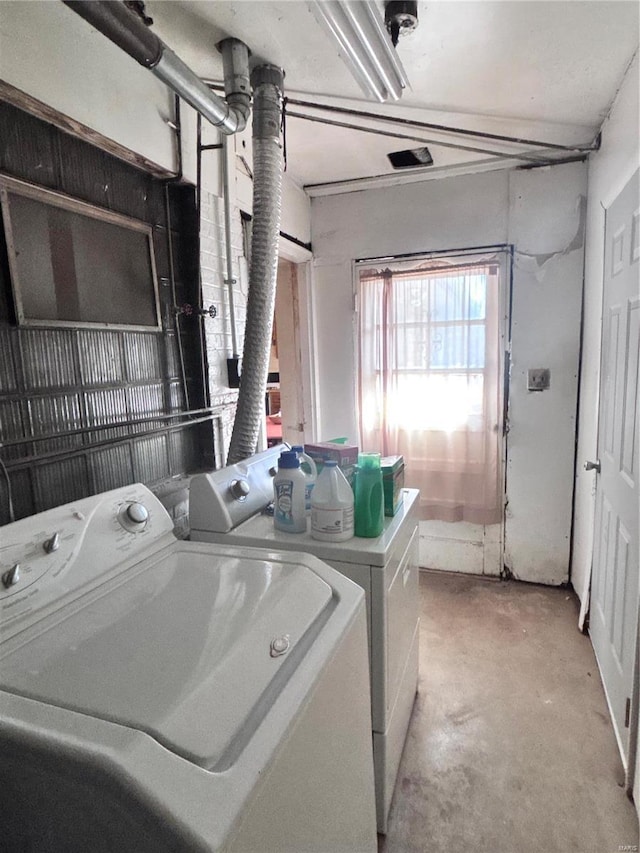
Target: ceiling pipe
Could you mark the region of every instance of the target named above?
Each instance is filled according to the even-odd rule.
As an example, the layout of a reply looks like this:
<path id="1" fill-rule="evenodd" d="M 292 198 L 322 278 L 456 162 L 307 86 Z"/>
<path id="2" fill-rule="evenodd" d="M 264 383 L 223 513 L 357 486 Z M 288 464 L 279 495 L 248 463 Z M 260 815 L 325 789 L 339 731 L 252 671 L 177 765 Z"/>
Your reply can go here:
<path id="1" fill-rule="evenodd" d="M 231 38 L 223 40 L 217 47 L 222 52 L 226 101 L 213 93 L 191 69 L 153 32 L 119 0 L 61 0 L 66 5 L 140 64 L 148 69 L 212 124 L 226 134 L 232 134 L 245 129 L 250 113 L 249 49 L 241 41 Z"/>

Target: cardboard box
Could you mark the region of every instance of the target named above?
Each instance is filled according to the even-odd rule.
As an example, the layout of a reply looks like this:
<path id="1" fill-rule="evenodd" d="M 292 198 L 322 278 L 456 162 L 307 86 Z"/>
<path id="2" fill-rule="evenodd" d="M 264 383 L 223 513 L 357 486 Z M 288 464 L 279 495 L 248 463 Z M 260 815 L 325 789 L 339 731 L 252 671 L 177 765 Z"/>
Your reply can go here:
<path id="1" fill-rule="evenodd" d="M 404 459 L 402 455 L 383 457 L 381 460 L 381 466 L 383 477 L 384 511 L 385 516 L 394 516 L 403 501 L 404 473 Z"/>
<path id="2" fill-rule="evenodd" d="M 318 469 L 318 474 L 322 469 L 325 460 L 330 459 L 336 460 L 343 473 L 352 487 L 354 486 L 355 468 L 357 464 L 359 448 L 357 446 L 327 442 L 319 442 L 321 443 L 305 444 L 304 448 L 306 453 L 314 460 Z"/>

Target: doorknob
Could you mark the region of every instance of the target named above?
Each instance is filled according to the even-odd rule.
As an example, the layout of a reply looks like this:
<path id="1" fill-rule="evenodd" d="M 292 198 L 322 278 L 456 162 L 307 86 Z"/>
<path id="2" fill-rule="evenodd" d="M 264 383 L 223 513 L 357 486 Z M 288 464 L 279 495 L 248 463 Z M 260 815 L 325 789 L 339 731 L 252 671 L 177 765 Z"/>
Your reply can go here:
<path id="1" fill-rule="evenodd" d="M 585 471 L 589 471 L 594 470 L 598 473 L 602 472 L 601 471 L 601 465 L 600 460 L 591 461 L 587 460 L 584 465 Z"/>

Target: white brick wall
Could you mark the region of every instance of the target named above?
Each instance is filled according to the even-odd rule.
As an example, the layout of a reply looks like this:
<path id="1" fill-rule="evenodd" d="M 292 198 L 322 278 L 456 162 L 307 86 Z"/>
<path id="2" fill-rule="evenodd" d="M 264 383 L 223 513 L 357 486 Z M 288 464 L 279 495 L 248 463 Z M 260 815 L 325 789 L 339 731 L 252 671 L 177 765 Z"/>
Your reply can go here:
<path id="1" fill-rule="evenodd" d="M 224 225 L 224 199 L 203 190 L 201 202 L 201 255 L 203 302 L 204 307 L 214 304 L 218 312 L 216 319 L 205 319 L 209 383 L 212 406 L 220 409 L 220 430 L 223 447 L 216 447 L 216 457 L 225 461 L 230 440 L 238 392 L 228 387 L 226 359 L 232 355 L 232 339 L 228 292 L 225 282 L 226 264 Z M 244 335 L 248 281 L 244 259 L 242 229 L 239 210 L 234 208 L 232 216 L 232 233 L 233 277 L 237 280 L 233 288 L 238 350 L 242 355 Z"/>

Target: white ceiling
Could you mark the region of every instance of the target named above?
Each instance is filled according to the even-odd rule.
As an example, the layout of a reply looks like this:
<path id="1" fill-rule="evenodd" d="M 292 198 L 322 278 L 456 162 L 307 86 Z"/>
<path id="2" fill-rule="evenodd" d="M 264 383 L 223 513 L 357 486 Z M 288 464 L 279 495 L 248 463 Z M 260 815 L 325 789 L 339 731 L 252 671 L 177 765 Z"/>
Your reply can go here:
<path id="1" fill-rule="evenodd" d="M 287 96 L 438 124 L 573 146 L 592 143 L 638 45 L 640 4 L 634 0 L 560 0 L 556 2 L 475 0 L 420 2 L 418 30 L 401 38 L 397 48 L 411 85 L 398 103 L 380 105 L 366 100 L 306 3 L 300 0 L 227 2 L 223 0 L 157 0 L 147 3 L 147 10 L 154 20 L 154 31 L 204 79 L 222 80 L 221 59 L 214 45 L 227 35 L 242 39 L 252 51 L 252 63 L 271 62 L 284 68 Z M 426 130 L 417 131 L 334 114 L 328 118 L 417 135 L 415 141 L 385 137 L 291 118 L 287 120 L 288 169 L 291 176 L 303 187 L 378 176 L 379 183 L 399 179 L 386 157 L 387 152 L 418 147 L 426 139 L 435 164 L 408 175 L 404 171 L 400 180 L 424 179 L 427 173 L 495 167 L 495 156 L 443 147 L 442 143 L 480 147 L 510 155 L 533 150 L 529 147 Z M 381 18 L 385 4 L 378 2 Z M 569 156 L 558 151 L 553 156 Z"/>

